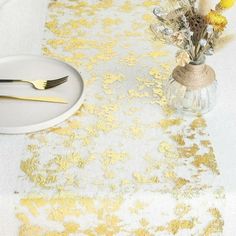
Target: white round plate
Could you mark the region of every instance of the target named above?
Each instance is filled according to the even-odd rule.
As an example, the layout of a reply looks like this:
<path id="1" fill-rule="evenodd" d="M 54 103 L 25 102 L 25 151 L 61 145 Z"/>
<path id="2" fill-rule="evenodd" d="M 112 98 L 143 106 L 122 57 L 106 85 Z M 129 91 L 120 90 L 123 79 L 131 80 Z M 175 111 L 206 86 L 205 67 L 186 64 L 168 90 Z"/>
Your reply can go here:
<path id="1" fill-rule="evenodd" d="M 0 95 L 4 95 L 36 97 L 59 97 L 66 100 L 68 104 L 63 104 L 42 102 L 20 101 L 0 98 L 0 133 L 5 134 L 18 134 L 34 132 L 41 130 L 46 129 L 62 122 L 68 118 L 76 112 L 82 104 L 84 97 L 84 82 L 79 72 L 71 66 L 63 62 L 42 56 L 20 55 L 22 56 L 15 56 L 0 58 L 0 79 L 8 78 L 21 79 L 28 79 L 32 80 L 43 79 L 48 80 L 57 79 L 64 76 L 69 76 L 67 82 L 56 87 L 46 90 L 35 90 L 30 84 L 24 83 L 0 83 Z"/>

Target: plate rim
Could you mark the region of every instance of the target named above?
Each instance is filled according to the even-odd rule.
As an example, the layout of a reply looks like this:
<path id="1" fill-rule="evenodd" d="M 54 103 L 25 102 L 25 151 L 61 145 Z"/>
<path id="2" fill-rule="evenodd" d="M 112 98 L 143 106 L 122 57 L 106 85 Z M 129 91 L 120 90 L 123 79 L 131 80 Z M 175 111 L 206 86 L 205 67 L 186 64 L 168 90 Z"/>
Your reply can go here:
<path id="1" fill-rule="evenodd" d="M 54 118 L 35 124 L 31 125 L 27 125 L 16 127 L 6 127 L 0 126 L 0 134 L 11 135 L 17 135 L 31 133 L 39 132 L 53 127 L 63 122 L 69 118 L 80 108 L 83 103 L 85 99 L 85 83 L 82 75 L 86 73 L 85 72 L 80 70 L 79 72 L 75 67 L 74 67 L 68 63 L 57 59 L 42 55 L 22 54 L 18 55 L 13 55 L 4 57 L 0 57 L 0 63 L 5 60 L 12 59 L 29 58 L 27 59 L 32 58 L 45 59 L 57 62 L 58 63 L 62 63 L 66 65 L 71 69 L 77 73 L 80 77 L 82 84 L 82 90 L 81 95 L 73 106 L 60 115 Z"/>

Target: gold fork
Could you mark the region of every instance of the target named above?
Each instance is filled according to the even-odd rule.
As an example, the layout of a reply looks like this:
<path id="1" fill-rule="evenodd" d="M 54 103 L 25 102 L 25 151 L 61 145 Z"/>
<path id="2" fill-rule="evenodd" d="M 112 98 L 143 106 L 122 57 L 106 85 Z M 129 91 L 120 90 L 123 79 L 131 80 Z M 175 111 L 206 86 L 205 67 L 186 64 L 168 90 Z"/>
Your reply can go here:
<path id="1" fill-rule="evenodd" d="M 0 83 L 13 82 L 24 82 L 32 84 L 35 89 L 42 90 L 49 89 L 55 87 L 64 83 L 67 82 L 68 78 L 68 76 L 66 76 L 61 78 L 53 80 L 30 80 L 10 79 L 0 79 Z"/>

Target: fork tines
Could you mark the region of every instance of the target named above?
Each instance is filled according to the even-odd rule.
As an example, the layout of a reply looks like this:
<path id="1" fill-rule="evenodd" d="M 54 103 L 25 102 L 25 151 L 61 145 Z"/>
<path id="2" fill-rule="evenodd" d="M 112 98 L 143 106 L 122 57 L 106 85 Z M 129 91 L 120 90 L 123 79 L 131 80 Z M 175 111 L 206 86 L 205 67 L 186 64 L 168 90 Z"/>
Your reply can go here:
<path id="1" fill-rule="evenodd" d="M 45 85 L 45 89 L 49 89 L 64 83 L 67 81 L 69 76 L 65 76 L 63 77 L 58 79 L 52 80 L 47 80 Z"/>

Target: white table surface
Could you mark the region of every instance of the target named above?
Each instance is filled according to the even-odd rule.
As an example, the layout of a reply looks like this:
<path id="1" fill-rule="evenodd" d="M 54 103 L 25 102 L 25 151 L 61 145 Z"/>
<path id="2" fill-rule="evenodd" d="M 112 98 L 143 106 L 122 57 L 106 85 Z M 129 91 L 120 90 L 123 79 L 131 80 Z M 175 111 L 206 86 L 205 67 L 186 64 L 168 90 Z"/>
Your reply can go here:
<path id="1" fill-rule="evenodd" d="M 221 174 L 222 183 L 225 188 L 226 196 L 226 212 L 224 217 L 225 221 L 225 230 L 224 235 L 232 236 L 236 234 L 236 227 L 235 223 L 236 215 L 236 159 L 235 157 L 236 149 L 236 82 L 235 78 L 236 72 L 235 60 L 236 48 L 236 41 L 228 46 L 222 51 L 213 57 L 208 59 L 208 64 L 212 65 L 216 71 L 219 85 L 219 90 L 218 103 L 215 109 L 205 117 L 207 120 L 210 133 Z M 46 18 L 47 8 L 47 0 L 10 0 L 6 3 L 0 0 L 0 5 L 4 3 L 0 9 L 0 56 L 19 54 L 41 54 L 41 42 L 43 35 L 44 23 Z M 11 167 L 11 160 L 17 160 L 18 153 L 21 152 L 23 141 L 20 135 L 11 140 L 8 136 L 0 135 L 0 173 L 7 170 L 10 174 L 15 172 Z M 230 22 L 229 29 L 235 28 L 236 22 L 236 14 L 234 14 L 235 8 L 229 12 Z M 6 182 L 10 185 L 14 178 L 8 177 L 5 179 L 0 179 L 1 188 Z"/>

